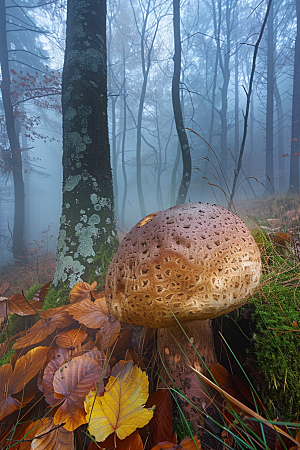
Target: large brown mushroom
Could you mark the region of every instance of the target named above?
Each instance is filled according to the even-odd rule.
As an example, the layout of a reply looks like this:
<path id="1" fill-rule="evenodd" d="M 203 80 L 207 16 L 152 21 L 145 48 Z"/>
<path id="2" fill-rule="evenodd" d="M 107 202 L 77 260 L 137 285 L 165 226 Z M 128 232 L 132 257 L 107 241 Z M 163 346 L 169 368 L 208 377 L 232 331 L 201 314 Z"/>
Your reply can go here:
<path id="1" fill-rule="evenodd" d="M 107 273 L 105 293 L 108 307 L 112 315 L 120 321 L 150 327 L 158 328 L 158 347 L 163 358 L 165 366 L 176 384 L 194 404 L 202 410 L 207 407 L 209 400 L 198 377 L 189 367 L 181 350 L 182 348 L 191 365 L 205 374 L 209 366 L 216 361 L 211 324 L 211 319 L 230 312 L 243 304 L 259 284 L 261 273 L 261 259 L 259 250 L 248 228 L 240 218 L 222 207 L 205 203 L 190 203 L 176 206 L 166 210 L 151 214 L 134 226 L 122 241 L 113 258 Z M 192 408 L 183 401 L 184 413 L 195 423 L 195 416 Z M 191 343 L 177 324 L 174 314 L 182 326 Z M 198 357 L 191 342 L 202 358 Z"/>

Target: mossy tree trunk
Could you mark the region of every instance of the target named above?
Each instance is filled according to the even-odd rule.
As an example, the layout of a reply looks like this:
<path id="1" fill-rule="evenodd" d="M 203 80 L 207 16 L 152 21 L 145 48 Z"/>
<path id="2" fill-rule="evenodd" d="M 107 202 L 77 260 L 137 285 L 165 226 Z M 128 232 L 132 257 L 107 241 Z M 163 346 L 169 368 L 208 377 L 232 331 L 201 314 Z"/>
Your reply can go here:
<path id="1" fill-rule="evenodd" d="M 87 3 L 76 0 L 68 0 L 66 46 L 62 85 L 63 137 L 63 201 L 57 252 L 57 264 L 53 283 L 58 290 L 63 287 L 70 288 L 78 281 L 95 281 L 102 283 L 104 279 L 103 274 L 117 244 L 117 237 L 114 219 L 114 207 L 107 118 L 107 72 L 106 49 L 106 0 L 92 0 Z"/>

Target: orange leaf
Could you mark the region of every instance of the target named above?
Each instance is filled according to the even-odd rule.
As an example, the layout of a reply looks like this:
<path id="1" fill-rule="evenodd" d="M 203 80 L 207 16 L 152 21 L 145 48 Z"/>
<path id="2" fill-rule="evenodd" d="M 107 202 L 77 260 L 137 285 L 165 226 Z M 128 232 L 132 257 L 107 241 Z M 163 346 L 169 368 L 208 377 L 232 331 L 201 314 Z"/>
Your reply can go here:
<path id="1" fill-rule="evenodd" d="M 84 355 L 75 358 L 65 363 L 55 373 L 53 381 L 53 385 L 55 394 L 62 394 L 65 398 L 63 402 L 55 414 L 54 419 L 55 424 L 65 423 L 64 427 L 69 431 L 73 431 L 81 425 L 86 423 L 86 416 L 84 408 L 84 401 L 88 392 L 100 382 L 103 371 L 96 360 L 89 358 Z M 103 381 L 97 391 L 101 392 L 105 389 Z"/>
<path id="2" fill-rule="evenodd" d="M 64 328 L 71 324 L 73 320 L 68 314 L 64 306 L 60 308 L 52 308 L 52 311 L 57 309 L 58 311 L 51 316 L 48 309 L 39 315 L 42 317 L 49 316 L 49 318 L 43 318 L 40 320 L 30 328 L 28 333 L 20 339 L 13 345 L 13 349 L 18 349 L 42 342 L 46 337 L 53 333 L 57 329 Z"/>
<path id="3" fill-rule="evenodd" d="M 15 394 L 22 390 L 27 383 L 36 375 L 41 368 L 48 351 L 48 347 L 36 347 L 28 352 L 28 353 L 17 360 L 14 370 L 13 372 L 11 364 L 3 365 L 0 369 L 0 420 L 20 408 L 20 402 L 10 395 Z"/>
<path id="4" fill-rule="evenodd" d="M 99 330 L 96 335 L 96 342 L 100 350 L 105 350 L 109 347 L 112 346 L 118 337 L 120 332 L 121 326 L 119 321 L 110 316 L 107 322 L 105 322 L 101 328 Z"/>
<path id="5" fill-rule="evenodd" d="M 93 303 L 89 297 L 68 307 L 69 314 L 73 316 L 79 323 L 83 324 L 89 328 L 95 329 L 100 327 L 108 320 L 110 316 L 106 305 L 105 298 L 101 298 L 97 299 Z"/>
<path id="6" fill-rule="evenodd" d="M 90 299 L 92 298 L 92 294 L 91 294 L 95 289 L 97 283 L 95 282 L 91 285 L 85 282 L 79 282 L 75 284 L 75 286 L 71 289 L 70 294 L 70 303 L 72 304 L 86 299 Z"/>
<path id="7" fill-rule="evenodd" d="M 61 347 L 64 348 L 75 348 L 86 340 L 87 336 L 87 333 L 79 329 L 71 329 L 71 330 L 60 332 L 57 338 L 56 339 L 56 344 Z"/>
<path id="8" fill-rule="evenodd" d="M 21 294 L 15 294 L 7 299 L 7 303 L 8 313 L 12 314 L 14 313 L 21 316 L 31 315 L 36 314 L 36 311 L 41 311 L 42 307 L 42 303 L 37 301 L 33 301 L 27 302 L 23 295 Z"/>
<path id="9" fill-rule="evenodd" d="M 60 428 L 56 428 L 51 418 L 47 417 L 48 418 L 43 418 L 34 422 L 29 425 L 24 434 L 24 439 L 31 440 L 28 442 L 24 442 L 20 445 L 19 450 L 74 450 L 74 439 L 73 434 L 61 427 Z"/>
<path id="10" fill-rule="evenodd" d="M 158 443 L 160 444 L 154 446 L 151 450 L 201 450 L 201 445 L 199 440 L 196 435 L 195 437 L 194 435 L 194 441 L 191 437 L 187 437 L 183 439 L 179 445 L 174 445 L 174 444 L 170 442 L 166 442 Z"/>

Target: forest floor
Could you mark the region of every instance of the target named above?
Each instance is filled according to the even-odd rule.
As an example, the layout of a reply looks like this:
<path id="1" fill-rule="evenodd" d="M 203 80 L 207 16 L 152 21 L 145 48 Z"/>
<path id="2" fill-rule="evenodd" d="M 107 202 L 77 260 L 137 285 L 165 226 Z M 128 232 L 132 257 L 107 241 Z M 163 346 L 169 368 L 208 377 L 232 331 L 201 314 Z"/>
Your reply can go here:
<path id="1" fill-rule="evenodd" d="M 299 361 L 300 299 L 300 269 L 298 241 L 300 220 L 300 196 L 286 196 L 238 202 L 235 208 L 251 230 L 261 251 L 263 263 L 263 274 L 261 284 L 255 295 L 242 308 L 214 321 L 215 349 L 219 364 L 210 368 L 211 377 L 220 386 L 223 399 L 217 401 L 216 406 L 222 418 L 220 425 L 207 424 L 211 433 L 217 432 L 214 445 L 209 439 L 200 445 L 189 424 L 179 413 L 175 386 L 168 382 L 167 389 L 157 390 L 160 381 L 157 376 L 158 358 L 155 354 L 155 335 L 151 328 L 139 334 L 130 326 L 121 327 L 107 320 L 103 294 L 85 283 L 78 283 L 70 293 L 70 305 L 41 312 L 46 289 L 37 289 L 51 280 L 55 270 L 55 257 L 47 253 L 32 264 L 17 268 L 9 267 L 0 273 L 0 296 L 8 309 L 21 315 L 17 322 L 15 313 L 8 322 L 2 321 L 0 352 L 3 356 L 0 365 L 4 364 L 13 371 L 6 381 L 6 373 L 0 374 L 0 380 L 7 384 L 6 398 L 0 391 L 0 448 L 20 450 L 39 449 L 35 437 L 42 434 L 41 443 L 47 435 L 55 442 L 70 442 L 64 446 L 57 445 L 57 449 L 72 450 L 71 440 L 75 437 L 77 449 L 116 448 L 120 450 L 201 449 L 221 450 L 230 449 L 300 450 L 300 440 L 296 422 L 300 408 L 300 365 Z M 84 398 L 74 385 L 65 386 L 63 377 L 71 374 L 75 381 L 79 373 L 75 365 L 85 354 L 91 371 L 109 349 L 110 355 L 109 363 L 111 376 L 106 384 L 113 383 L 113 375 L 128 366 L 131 378 L 142 384 L 150 395 L 146 407 L 156 406 L 155 415 L 148 425 L 140 424 L 139 432 L 128 433 L 124 440 L 119 440 L 114 434 L 100 436 L 92 426 L 86 434 L 85 411 L 89 414 L 90 405 L 98 400 L 97 395 Z M 24 304 L 22 296 L 9 298 L 22 291 L 41 316 L 40 327 L 35 324 L 37 316 L 28 315 L 28 303 Z M 25 387 L 23 407 L 17 380 L 23 374 Z M 50 347 L 53 360 L 41 366 L 45 351 Z M 61 422 L 67 422 L 67 433 L 63 436 L 57 428 Z M 79 404 L 75 412 L 69 400 L 72 396 Z M 25 366 L 36 366 L 35 372 L 26 373 Z M 89 436 L 95 436 L 97 441 L 104 441 L 99 448 Z M 148 383 L 142 373 L 137 368 L 147 369 Z M 29 447 L 23 436 L 35 443 L 33 447 Z M 75 364 L 62 365 L 70 357 Z M 93 385 L 95 379 L 81 381 Z M 121 409 L 124 400 L 120 397 L 118 401 Z M 18 366 L 17 359 L 27 358 Z M 49 415 L 46 402 L 52 406 Z M 104 378 L 109 376 L 102 366 Z M 122 378 L 119 388 L 127 380 Z M 270 423 L 275 420 L 277 429 Z M 58 367 L 63 375 L 58 377 Z M 56 406 L 56 396 L 61 403 Z M 42 422 L 35 419 L 43 417 Z M 6 403 L 7 394 L 10 402 Z"/>

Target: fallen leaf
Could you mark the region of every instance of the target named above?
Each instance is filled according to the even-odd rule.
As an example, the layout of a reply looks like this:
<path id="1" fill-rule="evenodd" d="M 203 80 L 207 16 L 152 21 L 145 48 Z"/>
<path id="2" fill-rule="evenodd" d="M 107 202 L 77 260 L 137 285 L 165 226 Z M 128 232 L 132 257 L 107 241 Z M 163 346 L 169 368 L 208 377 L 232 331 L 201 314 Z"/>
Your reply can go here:
<path id="1" fill-rule="evenodd" d="M 18 340 L 13 346 L 13 350 L 19 349 L 35 344 L 42 342 L 45 338 L 51 334 L 57 329 L 65 328 L 73 322 L 73 320 L 68 314 L 64 306 L 60 308 L 52 308 L 52 311 L 56 309 L 59 311 L 54 311 L 53 315 L 50 315 L 49 310 L 45 311 L 40 314 L 41 319 L 29 329 L 27 334 Z"/>
<path id="2" fill-rule="evenodd" d="M 98 283 L 94 282 L 90 286 L 88 283 L 84 282 L 79 282 L 74 285 L 70 292 L 70 303 L 72 304 L 87 299 L 91 299 L 92 293 L 94 291 L 97 284 Z"/>
<path id="3" fill-rule="evenodd" d="M 88 429 L 98 442 L 104 441 L 109 435 L 115 432 L 120 439 L 124 439 L 132 433 L 138 428 L 141 428 L 147 424 L 153 416 L 153 409 L 142 408 L 148 397 L 148 389 L 149 383 L 146 373 L 136 366 L 134 366 L 132 361 L 126 362 L 121 360 L 113 369 L 112 374 L 106 386 L 104 395 L 100 396 L 93 390 L 89 392 L 85 402 L 85 407 L 87 414 L 86 419 L 89 424 Z"/>
<path id="4" fill-rule="evenodd" d="M 146 403 L 145 407 L 149 408 L 155 406 L 154 414 L 148 425 L 142 430 L 141 429 L 141 434 L 144 439 L 148 436 L 145 446 L 145 450 L 151 449 L 154 445 L 160 442 L 168 441 L 172 441 L 173 416 L 172 411 L 172 398 L 169 389 L 160 389 L 152 393 Z"/>
<path id="5" fill-rule="evenodd" d="M 82 330 L 78 329 L 72 329 L 67 331 L 63 331 L 59 333 L 57 338 L 56 339 L 56 345 L 63 348 L 75 348 L 86 340 L 87 336 L 87 333 Z"/>
<path id="6" fill-rule="evenodd" d="M 104 323 L 108 320 L 110 316 L 106 305 L 105 298 L 96 299 L 93 303 L 89 297 L 85 299 L 69 306 L 68 310 L 69 314 L 73 316 L 75 320 L 89 328 L 96 329 L 102 327 Z"/>
<path id="7" fill-rule="evenodd" d="M 42 366 L 46 357 L 48 351 L 48 347 L 36 347 L 23 356 L 18 359 L 13 370 L 11 364 L 6 364 L 0 367 L 0 420 L 20 408 L 20 402 L 11 396 L 22 390 L 27 383 L 38 373 Z"/>
<path id="8" fill-rule="evenodd" d="M 57 428 L 53 423 L 52 419 L 48 417 L 36 421 L 30 424 L 26 430 L 24 435 L 24 439 L 31 440 L 28 442 L 24 442 L 20 445 L 19 450 L 74 450 L 74 440 L 73 433 L 69 432 L 62 427 Z"/>
<path id="9" fill-rule="evenodd" d="M 71 432 L 86 422 L 86 416 L 84 408 L 84 399 L 89 391 L 97 386 L 103 376 L 103 369 L 100 368 L 99 362 L 84 355 L 75 358 L 63 364 L 56 372 L 53 379 L 54 397 L 59 398 L 63 398 L 61 405 L 54 415 L 54 423 L 57 425 L 65 422 L 64 428 Z M 101 385 L 97 388 L 101 392 L 104 388 L 104 383 L 102 379 Z"/>
<path id="10" fill-rule="evenodd" d="M 194 435 L 194 441 L 191 437 L 187 437 L 183 439 L 179 445 L 174 444 L 170 442 L 162 442 L 157 445 L 156 445 L 150 450 L 201 450 L 202 448 L 199 440 L 196 435 L 195 437 Z"/>

